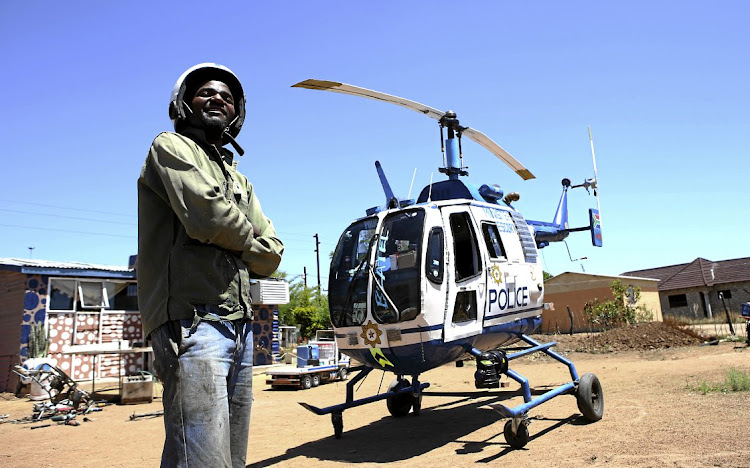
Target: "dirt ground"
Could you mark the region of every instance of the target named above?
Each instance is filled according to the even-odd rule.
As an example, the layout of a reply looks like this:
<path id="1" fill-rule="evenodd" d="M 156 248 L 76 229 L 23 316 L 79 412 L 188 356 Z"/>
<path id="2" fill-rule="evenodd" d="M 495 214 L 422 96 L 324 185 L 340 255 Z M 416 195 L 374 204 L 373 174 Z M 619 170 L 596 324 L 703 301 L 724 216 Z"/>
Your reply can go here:
<path id="1" fill-rule="evenodd" d="M 594 372 L 604 385 L 605 413 L 600 422 L 588 423 L 579 415 L 574 396 L 564 395 L 531 410 L 530 441 L 523 450 L 511 450 L 503 437 L 504 420 L 486 404 L 499 401 L 511 407 L 522 402 L 514 381 L 505 389 L 477 392 L 473 386 L 473 363 L 460 368 L 446 366 L 424 374 L 421 380 L 432 383 L 424 394 L 422 414 L 393 419 L 381 401 L 344 412 L 344 436 L 335 440 L 329 416 L 315 416 L 296 403 L 301 400 L 320 407 L 343 402 L 346 383 L 330 383 L 305 391 L 271 391 L 260 372 L 254 379 L 255 391 L 248 462 L 251 467 L 282 466 L 298 467 L 359 465 L 379 466 L 385 463 L 400 466 L 456 467 L 492 463 L 514 466 L 547 467 L 645 466 L 662 467 L 750 467 L 750 440 L 748 433 L 750 414 L 750 393 L 711 393 L 704 395 L 690 388 L 703 380 L 719 383 L 730 366 L 750 371 L 750 350 L 742 343 L 720 343 L 715 346 L 689 346 L 596 353 L 577 352 L 584 338 L 559 336 L 560 350 L 575 362 L 579 374 Z M 0 424 L 0 461 L 4 466 L 23 467 L 67 466 L 90 467 L 158 466 L 163 432 L 162 417 L 130 419 L 131 414 L 157 411 L 162 408 L 158 399 L 151 404 L 106 406 L 77 427 L 55 425 L 31 430 L 32 424 Z M 533 389 L 540 390 L 563 383 L 570 377 L 565 367 L 548 358 L 524 358 L 512 362 L 512 368 L 529 378 Z M 31 415 L 33 403 L 5 393 L 0 400 L 0 413 L 15 419 Z M 387 387 L 393 376 L 375 371 L 357 388 L 357 396 L 367 396 Z"/>

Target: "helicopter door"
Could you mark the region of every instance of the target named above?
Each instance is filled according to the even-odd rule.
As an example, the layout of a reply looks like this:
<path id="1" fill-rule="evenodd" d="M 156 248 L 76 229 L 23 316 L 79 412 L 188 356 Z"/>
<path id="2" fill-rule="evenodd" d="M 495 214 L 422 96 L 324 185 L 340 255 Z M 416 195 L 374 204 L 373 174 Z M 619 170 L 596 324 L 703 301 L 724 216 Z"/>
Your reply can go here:
<path id="1" fill-rule="evenodd" d="M 471 215 L 468 210 L 468 205 L 441 208 L 444 224 L 448 227 L 447 234 L 447 242 L 449 263 L 446 270 L 450 291 L 444 324 L 444 341 L 447 342 L 481 333 L 483 317 L 485 308 L 485 273 L 478 242 L 477 231 Z"/>

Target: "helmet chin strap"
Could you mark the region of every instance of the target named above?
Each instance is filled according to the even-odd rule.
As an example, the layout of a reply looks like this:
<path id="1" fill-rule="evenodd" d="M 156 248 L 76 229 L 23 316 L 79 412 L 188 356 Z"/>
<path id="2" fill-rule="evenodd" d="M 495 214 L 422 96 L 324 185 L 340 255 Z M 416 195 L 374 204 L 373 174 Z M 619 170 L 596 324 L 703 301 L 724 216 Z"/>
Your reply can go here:
<path id="1" fill-rule="evenodd" d="M 244 149 L 243 149 L 229 132 L 230 126 L 227 126 L 223 132 L 222 137 L 222 138 L 226 137 L 237 152 L 239 156 L 243 156 L 245 152 Z"/>

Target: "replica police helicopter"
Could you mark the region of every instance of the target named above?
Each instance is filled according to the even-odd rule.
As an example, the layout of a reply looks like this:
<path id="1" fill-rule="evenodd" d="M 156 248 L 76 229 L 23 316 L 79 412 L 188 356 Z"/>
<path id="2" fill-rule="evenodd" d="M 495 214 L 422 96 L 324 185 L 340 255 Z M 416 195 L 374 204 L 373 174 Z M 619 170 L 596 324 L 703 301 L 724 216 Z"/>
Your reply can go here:
<path id="1" fill-rule="evenodd" d="M 561 394 L 574 394 L 584 418 L 597 422 L 603 415 L 603 392 L 595 374 L 578 375 L 573 363 L 551 349 L 556 343 L 540 344 L 529 336 L 540 326 L 544 302 L 543 272 L 537 249 L 566 238 L 571 231 L 591 231 L 593 245 L 601 246 L 601 226 L 598 208 L 590 210 L 589 227 L 568 228 L 567 190 L 579 187 L 593 190 L 598 202 L 596 177 L 572 186 L 569 179 L 562 179 L 563 190 L 553 222 L 526 221 L 511 203 L 519 199 L 517 192 L 505 195 L 498 185 L 475 186 L 459 178 L 468 174 L 462 160 L 461 139 L 464 135 L 489 150 L 525 180 L 534 178 L 531 172 L 487 136 L 476 130 L 461 125 L 454 111 L 444 112 L 410 100 L 342 83 L 309 79 L 292 86 L 343 93 L 388 102 L 411 109 L 439 121 L 444 167 L 439 169 L 448 179 L 425 186 L 416 201 L 396 198 L 378 161 L 375 165 L 386 196 L 386 207 L 367 210 L 366 216 L 351 223 L 341 235 L 331 261 L 328 287 L 330 315 L 339 349 L 363 365 L 347 385 L 346 402 L 325 408 L 299 403 L 317 415 L 331 414 L 336 439 L 343 435 L 343 410 L 385 399 L 390 413 L 396 417 L 421 411 L 422 391 L 430 385 L 418 379 L 422 373 L 454 361 L 460 366 L 468 353 L 476 359 L 475 385 L 477 389 L 498 388 L 503 374 L 520 383 L 524 403 L 512 408 L 499 404 L 490 405 L 508 420 L 504 428 L 505 439 L 514 448 L 523 447 L 529 439 L 528 410 Z M 541 351 L 569 367 L 571 381 L 533 398 L 528 380 L 509 367 L 509 361 Z M 397 376 L 386 392 L 355 400 L 353 386 L 375 369 L 392 372 Z M 528 346 L 508 354 L 502 348 L 519 341 Z"/>

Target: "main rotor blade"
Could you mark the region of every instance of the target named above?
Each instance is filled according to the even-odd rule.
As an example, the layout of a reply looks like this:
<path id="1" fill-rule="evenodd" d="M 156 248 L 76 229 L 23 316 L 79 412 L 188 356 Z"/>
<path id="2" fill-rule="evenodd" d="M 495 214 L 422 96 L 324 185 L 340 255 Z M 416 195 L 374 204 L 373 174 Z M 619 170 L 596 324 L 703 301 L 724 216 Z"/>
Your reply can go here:
<path id="1" fill-rule="evenodd" d="M 417 102 L 380 92 L 347 84 L 336 82 L 312 79 L 309 79 L 291 86 L 317 90 L 322 90 L 364 97 L 376 100 L 386 101 L 415 111 L 428 116 L 436 120 L 440 120 L 446 113 Z"/>
<path id="2" fill-rule="evenodd" d="M 291 86 L 317 90 L 322 90 L 364 97 L 392 103 L 418 112 L 439 121 L 446 113 L 414 101 L 384 93 L 343 83 L 312 79 L 308 79 Z M 536 177 L 518 161 L 491 139 L 479 131 L 467 127 L 462 133 L 495 155 L 525 180 L 532 179 Z"/>
<path id="3" fill-rule="evenodd" d="M 481 132 L 471 128 L 467 128 L 461 133 L 475 142 L 479 144 L 495 155 L 525 180 L 533 179 L 536 177 L 518 161 L 514 158 L 506 151 L 491 139 Z"/>

